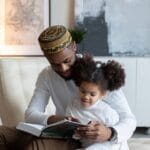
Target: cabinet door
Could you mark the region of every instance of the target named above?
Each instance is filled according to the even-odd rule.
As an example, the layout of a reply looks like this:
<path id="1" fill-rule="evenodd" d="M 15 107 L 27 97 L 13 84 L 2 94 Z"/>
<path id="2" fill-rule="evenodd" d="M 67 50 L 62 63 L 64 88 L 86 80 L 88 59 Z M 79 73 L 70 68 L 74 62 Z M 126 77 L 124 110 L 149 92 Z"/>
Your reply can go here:
<path id="1" fill-rule="evenodd" d="M 138 124 L 138 126 L 150 127 L 150 58 L 138 58 L 137 61 L 137 98 L 136 113 Z"/>
<path id="2" fill-rule="evenodd" d="M 136 93 L 136 58 L 120 57 L 122 58 L 116 57 L 96 57 L 96 60 L 100 60 L 106 62 L 108 60 L 115 60 L 121 63 L 125 69 L 126 75 L 126 82 L 124 87 L 122 88 L 126 97 L 130 107 L 133 113 L 136 115 L 135 113 Z"/>

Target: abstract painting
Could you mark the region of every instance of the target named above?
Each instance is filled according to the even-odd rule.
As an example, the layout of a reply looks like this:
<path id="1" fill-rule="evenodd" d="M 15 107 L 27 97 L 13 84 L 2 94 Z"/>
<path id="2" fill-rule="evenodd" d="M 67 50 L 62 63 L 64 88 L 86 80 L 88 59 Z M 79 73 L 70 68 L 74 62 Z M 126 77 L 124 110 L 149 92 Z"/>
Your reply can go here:
<path id="1" fill-rule="evenodd" d="M 76 27 L 86 30 L 85 38 L 79 46 L 79 48 L 83 51 L 89 52 L 99 56 L 138 56 L 150 56 L 150 21 L 149 17 L 150 11 L 150 0 L 141 0 L 143 1 L 137 0 L 97 0 L 75 0 L 75 15 Z"/>
<path id="2" fill-rule="evenodd" d="M 0 3 L 0 55 L 36 55 L 41 54 L 41 52 L 38 43 L 38 37 L 41 31 L 49 25 L 49 4 L 48 0 L 40 1 L 42 0 L 1 0 Z"/>

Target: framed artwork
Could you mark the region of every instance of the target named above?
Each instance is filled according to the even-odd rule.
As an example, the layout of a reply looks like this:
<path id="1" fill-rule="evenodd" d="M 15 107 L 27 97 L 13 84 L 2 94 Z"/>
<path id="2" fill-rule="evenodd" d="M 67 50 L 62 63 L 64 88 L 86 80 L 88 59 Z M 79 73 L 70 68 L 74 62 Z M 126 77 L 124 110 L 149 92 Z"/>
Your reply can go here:
<path id="1" fill-rule="evenodd" d="M 48 0 L 0 0 L 0 56 L 17 55 L 24 55 L 22 56 L 29 55 L 42 55 L 38 42 L 38 37 L 41 32 L 47 27 L 49 26 L 50 18 L 50 1 Z"/>
<path id="2" fill-rule="evenodd" d="M 86 29 L 85 37 L 83 41 L 78 47 L 83 51 L 87 51 L 97 56 L 150 56 L 150 21 L 149 17 L 150 11 L 150 0 L 117 0 L 113 1 L 109 0 L 75 0 L 75 11 L 76 25 L 77 27 Z"/>

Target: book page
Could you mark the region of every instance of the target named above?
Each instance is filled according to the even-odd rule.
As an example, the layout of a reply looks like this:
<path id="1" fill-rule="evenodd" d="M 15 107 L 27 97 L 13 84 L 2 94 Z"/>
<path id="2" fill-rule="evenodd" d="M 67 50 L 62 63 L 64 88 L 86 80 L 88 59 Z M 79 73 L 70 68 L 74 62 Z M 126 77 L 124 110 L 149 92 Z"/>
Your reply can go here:
<path id="1" fill-rule="evenodd" d="M 44 127 L 45 126 L 37 124 L 33 124 L 22 122 L 20 122 L 17 126 L 16 128 L 22 131 L 27 132 L 36 136 L 40 136 L 41 132 Z"/>

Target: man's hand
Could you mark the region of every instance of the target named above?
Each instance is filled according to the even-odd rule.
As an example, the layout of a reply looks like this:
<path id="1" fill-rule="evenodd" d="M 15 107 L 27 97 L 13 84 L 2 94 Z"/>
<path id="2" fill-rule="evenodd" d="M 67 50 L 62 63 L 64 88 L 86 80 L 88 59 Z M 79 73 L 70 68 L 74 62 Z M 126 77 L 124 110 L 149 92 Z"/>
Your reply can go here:
<path id="1" fill-rule="evenodd" d="M 50 116 L 47 121 L 47 124 L 51 124 L 57 122 L 57 121 L 61 121 L 61 120 L 65 119 L 66 116 L 54 115 L 52 116 Z"/>
<path id="2" fill-rule="evenodd" d="M 70 121 L 79 122 L 78 119 L 74 118 L 70 116 L 64 116 L 56 115 L 52 115 L 54 116 L 50 116 L 47 121 L 47 124 L 56 123 L 54 122 L 60 121 L 66 119 Z"/>
<path id="3" fill-rule="evenodd" d="M 100 123 L 96 122 L 90 122 L 87 126 L 83 127 L 79 127 L 76 132 L 76 133 L 80 135 L 81 138 L 86 138 L 92 140 L 101 142 L 108 141 L 110 138 L 112 133 L 111 129 Z"/>
<path id="4" fill-rule="evenodd" d="M 79 122 L 79 120 L 75 118 L 74 118 L 71 116 L 67 116 L 64 118 L 70 121 L 77 122 Z"/>

